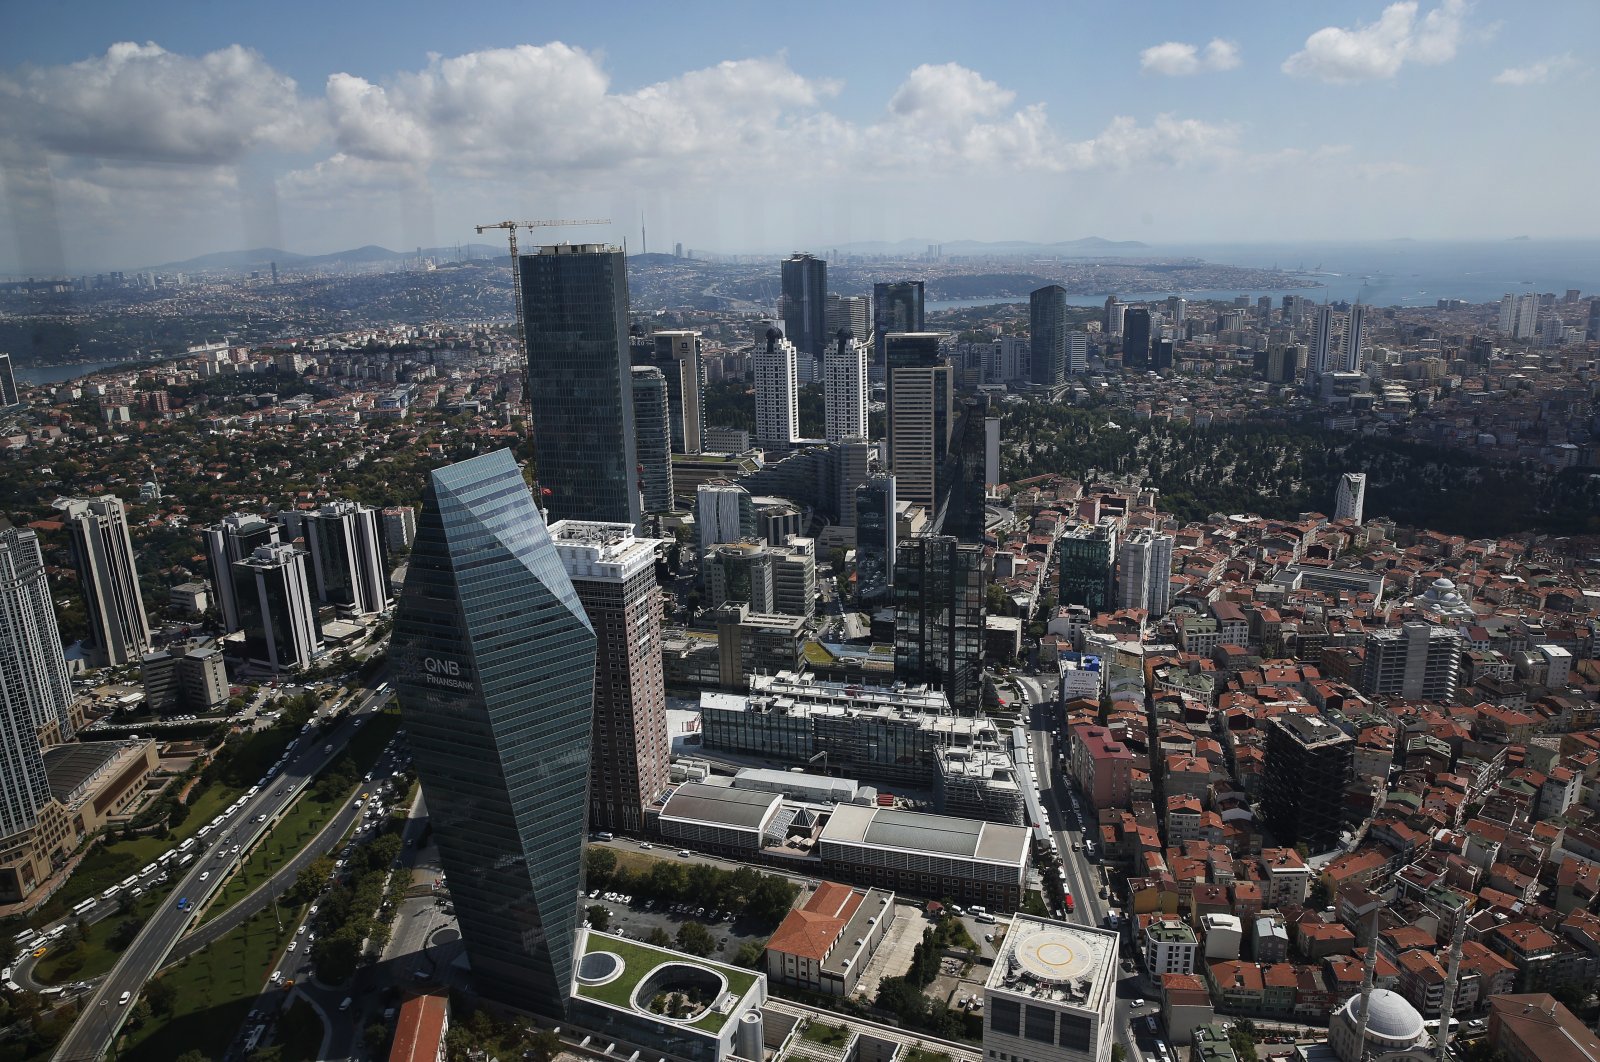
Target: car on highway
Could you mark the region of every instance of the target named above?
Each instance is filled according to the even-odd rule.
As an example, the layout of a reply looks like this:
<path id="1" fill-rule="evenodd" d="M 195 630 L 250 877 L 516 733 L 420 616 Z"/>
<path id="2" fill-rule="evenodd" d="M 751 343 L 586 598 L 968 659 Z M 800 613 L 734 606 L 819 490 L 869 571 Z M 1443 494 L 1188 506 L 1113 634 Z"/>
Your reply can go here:
<path id="1" fill-rule="evenodd" d="M 188 909 L 189 903 L 189 899 L 186 897 L 181 897 L 177 903 L 176 909 L 180 911 L 184 911 Z"/>
<path id="2" fill-rule="evenodd" d="M 119 996 L 119 1006 L 128 1004 L 131 998 L 131 992 L 125 991 Z"/>
<path id="3" fill-rule="evenodd" d="M 32 951 L 32 956 L 37 959 L 44 956 L 47 952 L 48 948 L 44 946 L 40 946 Z"/>
<path id="4" fill-rule="evenodd" d="M 200 876 L 200 881 L 204 882 L 208 880 L 210 875 L 210 871 L 203 871 Z"/>

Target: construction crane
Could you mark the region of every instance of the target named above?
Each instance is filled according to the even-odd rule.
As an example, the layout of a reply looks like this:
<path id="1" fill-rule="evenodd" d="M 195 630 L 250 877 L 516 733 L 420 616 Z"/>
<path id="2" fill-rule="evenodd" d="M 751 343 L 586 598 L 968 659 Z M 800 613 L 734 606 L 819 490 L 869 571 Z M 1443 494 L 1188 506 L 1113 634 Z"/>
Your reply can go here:
<path id="1" fill-rule="evenodd" d="M 489 229 L 507 229 L 512 273 L 515 320 L 519 342 L 526 353 L 526 339 L 520 276 L 518 265 L 517 230 L 551 227 L 606 225 L 611 223 L 609 219 L 551 219 L 530 221 L 505 221 L 474 226 L 480 235 Z"/>

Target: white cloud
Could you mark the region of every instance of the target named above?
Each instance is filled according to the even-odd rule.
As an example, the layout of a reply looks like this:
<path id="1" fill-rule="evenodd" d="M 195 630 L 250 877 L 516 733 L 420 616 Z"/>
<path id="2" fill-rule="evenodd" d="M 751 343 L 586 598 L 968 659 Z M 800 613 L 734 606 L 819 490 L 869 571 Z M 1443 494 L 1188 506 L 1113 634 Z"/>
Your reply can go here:
<path id="1" fill-rule="evenodd" d="M 1235 43 L 1215 37 L 1202 50 L 1195 45 L 1183 42 L 1166 42 L 1144 49 L 1140 54 L 1142 70 L 1169 76 L 1186 76 L 1208 71 L 1222 71 L 1234 69 L 1240 65 L 1239 51 Z"/>
<path id="2" fill-rule="evenodd" d="M 1445 0 L 1419 20 L 1417 0 L 1404 0 L 1386 7 L 1377 21 L 1350 29 L 1328 26 L 1309 35 L 1302 50 L 1288 57 L 1282 65 L 1284 73 L 1317 78 L 1333 84 L 1393 78 L 1407 61 L 1433 66 L 1452 60 L 1463 37 L 1466 0 Z"/>
<path id="3" fill-rule="evenodd" d="M 1520 67 L 1511 67 L 1503 70 L 1492 79 L 1493 84 L 1518 87 L 1545 83 L 1577 66 L 1577 61 L 1571 53 L 1565 53 L 1536 61 Z"/>
<path id="4" fill-rule="evenodd" d="M 122 43 L 112 45 L 103 55 L 64 66 L 33 68 L 0 76 L 0 134 L 17 150 L 32 146 L 66 156 L 156 162 L 213 164 L 234 161 L 255 147 L 290 147 L 302 142 L 315 126 L 315 113 L 300 100 L 293 80 L 271 68 L 259 54 L 236 44 L 198 57 L 176 55 L 155 44 Z"/>

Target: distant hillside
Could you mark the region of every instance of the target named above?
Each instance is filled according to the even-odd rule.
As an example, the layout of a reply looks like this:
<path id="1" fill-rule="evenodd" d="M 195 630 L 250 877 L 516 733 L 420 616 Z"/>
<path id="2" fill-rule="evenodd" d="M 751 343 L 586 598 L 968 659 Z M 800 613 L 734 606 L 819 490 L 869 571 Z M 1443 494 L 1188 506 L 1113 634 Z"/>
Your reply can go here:
<path id="1" fill-rule="evenodd" d="M 325 268 L 342 264 L 356 265 L 390 262 L 417 257 L 417 251 L 396 251 L 376 245 L 367 245 L 362 247 L 318 255 L 306 255 L 275 248 L 258 248 L 247 250 L 215 252 L 176 262 L 171 262 L 145 268 L 159 272 L 209 272 L 226 271 L 243 272 L 270 268 L 275 261 L 281 270 L 292 266 L 299 268 Z M 463 256 L 479 259 L 506 256 L 506 248 L 488 244 L 475 243 L 460 246 L 422 248 L 421 256 L 453 261 L 459 251 Z"/>

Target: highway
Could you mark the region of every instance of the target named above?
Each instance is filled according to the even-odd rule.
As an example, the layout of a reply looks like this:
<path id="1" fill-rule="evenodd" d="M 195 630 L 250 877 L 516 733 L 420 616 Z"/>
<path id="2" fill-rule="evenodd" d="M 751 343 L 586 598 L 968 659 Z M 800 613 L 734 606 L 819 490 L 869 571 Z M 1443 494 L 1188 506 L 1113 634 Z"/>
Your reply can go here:
<path id="1" fill-rule="evenodd" d="M 109 1049 L 142 986 L 164 965 L 179 940 L 191 927 L 209 897 L 226 877 L 233 860 L 218 861 L 217 853 L 239 844 L 241 851 L 253 846 L 314 776 L 341 751 L 358 729 L 388 698 L 366 690 L 354 709 L 330 731 L 307 735 L 281 770 L 206 840 L 197 840 L 191 851 L 197 856 L 169 893 L 169 900 L 152 916 L 94 992 L 84 1000 L 82 1014 L 52 1056 L 58 1062 L 92 1062 L 102 1057 Z M 179 911 L 173 897 L 189 899 L 187 910 Z"/>

